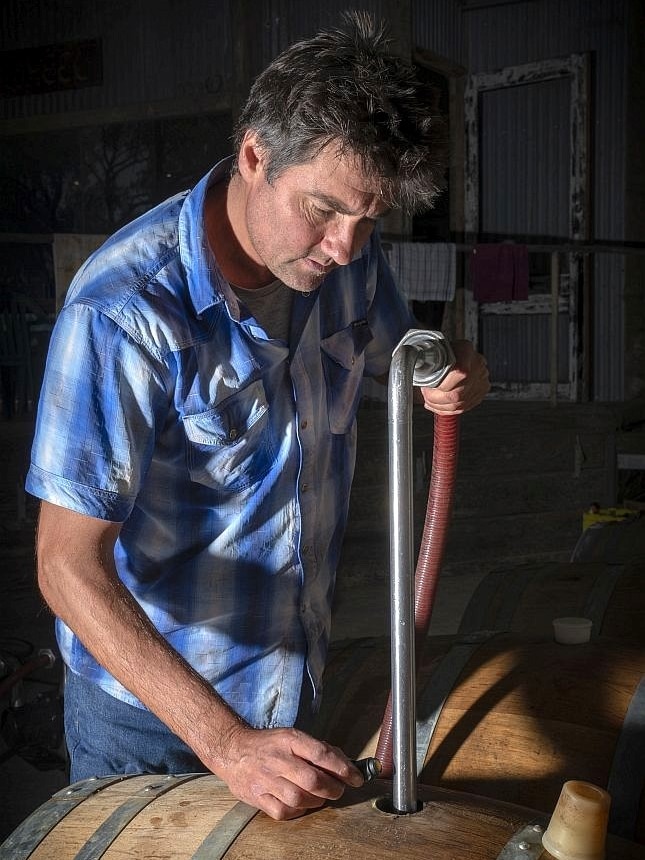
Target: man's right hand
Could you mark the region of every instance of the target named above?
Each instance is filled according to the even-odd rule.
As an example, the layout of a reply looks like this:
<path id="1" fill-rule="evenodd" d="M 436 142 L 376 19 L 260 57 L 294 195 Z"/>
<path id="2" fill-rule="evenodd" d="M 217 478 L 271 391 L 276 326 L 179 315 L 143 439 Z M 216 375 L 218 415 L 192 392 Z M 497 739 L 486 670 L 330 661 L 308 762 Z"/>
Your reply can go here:
<path id="1" fill-rule="evenodd" d="M 291 819 L 341 796 L 346 786 L 359 786 L 364 782 L 360 773 L 341 751 L 294 729 L 251 729 L 238 717 L 203 678 L 162 638 L 115 574 L 113 548 L 121 525 L 88 517 L 45 502 L 41 508 L 38 533 L 39 585 L 50 607 L 72 629 L 98 661 L 194 750 L 202 762 L 228 784 L 233 794 L 277 819 Z"/>
<path id="2" fill-rule="evenodd" d="M 259 808 L 276 820 L 286 820 L 300 816 L 309 810 L 322 806 L 326 801 L 340 798 L 347 786 L 360 787 L 364 781 L 360 772 L 341 751 L 296 729 L 286 728 L 258 730 L 239 725 L 229 733 L 226 743 L 220 746 L 221 761 L 212 762 L 212 768 L 229 786 L 233 794 L 242 800 Z M 203 763 L 211 767 L 208 761 Z"/>

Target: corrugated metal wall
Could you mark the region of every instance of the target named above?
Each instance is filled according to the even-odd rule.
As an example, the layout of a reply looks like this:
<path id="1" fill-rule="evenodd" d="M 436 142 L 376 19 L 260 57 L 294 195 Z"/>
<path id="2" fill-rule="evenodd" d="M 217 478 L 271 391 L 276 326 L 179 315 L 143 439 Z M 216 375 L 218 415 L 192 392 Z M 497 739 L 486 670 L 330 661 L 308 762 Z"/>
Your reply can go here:
<path id="1" fill-rule="evenodd" d="M 198 0 L 116 0 L 97 2 L 71 0 L 4 0 L 0 5 L 0 51 L 97 38 L 102 40 L 103 64 L 103 84 L 96 86 L 0 99 L 0 119 L 111 108 L 115 106 L 183 98 L 188 99 L 230 88 L 232 61 L 228 3 Z"/>
<path id="2" fill-rule="evenodd" d="M 256 0 L 248 30 L 257 34 L 249 55 L 252 76 L 292 40 L 336 22 L 341 11 L 354 5 L 391 18 L 394 32 L 405 32 L 410 18 L 412 45 L 433 51 L 473 73 L 576 53 L 591 52 L 593 61 L 593 239 L 610 241 L 623 239 L 624 129 L 625 0 L 490 0 L 400 0 L 359 0 Z M 5 0 L 0 5 L 0 51 L 77 39 L 98 38 L 103 39 L 103 86 L 0 100 L 0 120 L 68 112 L 107 110 L 120 105 L 146 103 L 185 99 L 188 110 L 192 99 L 217 92 L 228 93 L 232 86 L 232 43 L 229 24 L 229 2 L 216 0 Z M 603 255 L 595 262 L 595 369 L 594 392 L 595 399 L 620 399 L 623 395 L 623 260 L 613 255 Z M 537 229 L 546 219 L 559 232 L 562 177 L 556 170 L 542 187 L 543 198 L 530 218 L 523 201 L 501 194 L 494 210 L 507 226 L 529 223 Z M 537 153 L 516 151 L 514 170 L 529 173 Z M 494 142 L 510 117 L 500 115 L 498 124 L 491 110 L 486 135 Z M 554 95 L 543 90 L 535 99 L 551 99 Z M 520 121 L 519 111 L 509 119 Z"/>
<path id="3" fill-rule="evenodd" d="M 449 0 L 413 0 L 413 42 L 463 65 L 469 73 L 490 72 L 504 67 L 591 51 L 593 72 L 591 104 L 593 151 L 592 175 L 593 225 L 592 238 L 598 241 L 619 241 L 624 239 L 624 137 L 626 32 L 624 24 L 625 4 L 622 0 L 533 0 L 485 3 L 480 0 L 464 0 L 460 4 Z M 624 383 L 623 257 L 606 254 L 596 256 L 594 271 L 594 318 L 595 344 L 593 382 L 594 398 L 598 400 L 622 400 Z M 531 219 L 522 211 L 523 201 L 500 194 L 498 205 L 504 210 L 503 223 L 521 225 Z M 542 187 L 542 212 L 550 212 L 559 195 L 562 177 L 555 174 Z M 500 114 L 497 125 L 493 116 L 488 116 L 487 147 L 503 134 L 509 117 Z M 517 153 L 513 170 L 530 172 L 535 154 L 526 151 Z M 549 96 L 536 89 L 535 100 Z M 510 117 L 519 123 L 522 118 L 519 112 Z M 556 226 L 561 219 L 555 215 Z"/>
<path id="4" fill-rule="evenodd" d="M 481 127 L 483 134 L 480 146 L 480 231 L 485 234 L 516 234 L 534 237 L 534 243 L 541 237 L 566 240 L 569 236 L 570 130 L 570 80 L 561 78 L 528 85 L 487 91 L 481 95 Z"/>
<path id="5" fill-rule="evenodd" d="M 494 345 L 485 353 L 493 386 L 497 378 L 520 384 L 540 382 L 548 384 L 550 376 L 550 318 L 546 313 L 532 315 L 485 315 L 481 322 L 483 340 Z M 569 339 L 568 320 L 562 313 L 558 321 L 558 369 L 557 378 L 559 383 L 568 383 L 568 343 Z"/>
<path id="6" fill-rule="evenodd" d="M 356 2 L 345 0 L 282 0 L 258 0 L 258 6 L 262 11 L 263 31 L 262 52 L 256 72 L 260 70 L 281 50 L 297 39 L 309 36 L 321 29 L 338 26 L 342 12 L 351 9 L 365 9 L 378 18 L 393 18 L 387 14 L 394 4 L 385 0 L 363 0 Z M 399 3 L 403 13 L 408 6 L 407 1 Z M 399 22 L 393 21 L 392 26 L 395 32 Z"/>

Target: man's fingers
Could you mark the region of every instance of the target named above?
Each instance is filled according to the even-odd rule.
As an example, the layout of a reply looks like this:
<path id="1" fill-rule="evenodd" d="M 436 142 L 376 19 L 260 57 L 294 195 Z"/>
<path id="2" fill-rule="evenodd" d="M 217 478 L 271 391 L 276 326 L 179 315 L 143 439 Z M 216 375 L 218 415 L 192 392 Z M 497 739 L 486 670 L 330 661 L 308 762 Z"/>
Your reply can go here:
<path id="1" fill-rule="evenodd" d="M 296 817 L 311 809 L 321 807 L 326 801 L 339 799 L 347 785 L 358 787 L 364 783 L 360 772 L 340 750 L 295 729 L 278 729 L 258 730 L 240 727 L 230 736 L 225 767 L 217 769 L 236 796 L 261 809 L 274 819 L 281 820 Z"/>
<path id="2" fill-rule="evenodd" d="M 448 414 L 459 415 L 477 406 L 490 390 L 489 374 L 485 358 L 475 350 L 470 342 L 458 341 L 453 344 L 456 360 L 456 364 L 453 370 L 449 372 L 439 387 L 434 389 L 424 388 L 422 392 L 425 408 L 437 414 Z"/>
<path id="3" fill-rule="evenodd" d="M 296 810 L 303 810 L 321 807 L 328 800 L 335 800 L 342 796 L 343 790 L 342 785 L 336 782 L 334 789 L 330 791 L 314 785 L 314 790 L 310 792 L 300 783 L 296 783 L 285 777 L 280 777 L 272 780 L 270 793 L 278 802 L 287 807 Z"/>
<path id="4" fill-rule="evenodd" d="M 299 731 L 294 739 L 292 751 L 297 758 L 308 762 L 313 765 L 318 773 L 323 772 L 335 778 L 345 784 L 355 787 L 360 787 L 364 781 L 362 775 L 352 762 L 341 750 L 322 741 L 317 740 Z"/>
<path id="5" fill-rule="evenodd" d="M 314 809 L 319 808 L 326 802 L 322 799 L 318 798 L 311 798 L 311 802 L 306 805 L 292 805 L 271 794 L 265 793 L 254 800 L 253 804 L 272 818 L 279 821 L 290 820 L 301 816 Z"/>
<path id="6" fill-rule="evenodd" d="M 310 810 L 320 808 L 326 801 L 338 799 L 342 796 L 345 787 L 341 782 L 309 765 L 305 768 L 296 767 L 292 777 L 267 774 L 266 785 L 261 790 L 257 783 L 247 801 L 256 806 L 278 821 L 297 817 Z"/>

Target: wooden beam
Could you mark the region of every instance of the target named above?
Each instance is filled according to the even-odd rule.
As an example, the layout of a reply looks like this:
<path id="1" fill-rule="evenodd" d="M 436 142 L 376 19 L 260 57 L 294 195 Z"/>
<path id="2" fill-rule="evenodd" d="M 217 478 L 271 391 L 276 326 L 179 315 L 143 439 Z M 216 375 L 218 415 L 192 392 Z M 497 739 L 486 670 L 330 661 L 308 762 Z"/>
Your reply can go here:
<path id="1" fill-rule="evenodd" d="M 231 110 L 231 94 L 223 92 L 212 93 L 159 101 L 139 103 L 81 111 L 74 111 L 17 118 L 0 121 L 0 137 L 51 132 L 84 127 L 185 116 L 193 116 L 205 113 L 223 113 Z"/>

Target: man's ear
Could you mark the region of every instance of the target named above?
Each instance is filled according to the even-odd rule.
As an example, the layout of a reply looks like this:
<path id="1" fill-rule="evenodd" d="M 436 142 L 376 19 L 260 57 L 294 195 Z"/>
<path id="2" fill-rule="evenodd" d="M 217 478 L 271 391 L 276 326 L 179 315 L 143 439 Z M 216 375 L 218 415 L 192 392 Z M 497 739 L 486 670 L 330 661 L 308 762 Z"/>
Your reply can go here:
<path id="1" fill-rule="evenodd" d="M 262 148 L 259 143 L 257 133 L 252 130 L 247 130 L 243 138 L 238 156 L 238 169 L 243 179 L 249 181 L 264 173 L 264 167 L 265 157 Z"/>

